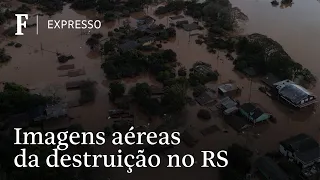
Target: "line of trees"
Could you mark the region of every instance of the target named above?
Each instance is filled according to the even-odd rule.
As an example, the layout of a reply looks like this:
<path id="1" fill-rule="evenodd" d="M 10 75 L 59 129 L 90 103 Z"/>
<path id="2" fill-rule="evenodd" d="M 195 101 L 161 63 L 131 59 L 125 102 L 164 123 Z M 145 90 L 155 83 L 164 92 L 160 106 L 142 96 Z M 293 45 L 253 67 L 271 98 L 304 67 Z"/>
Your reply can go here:
<path id="1" fill-rule="evenodd" d="M 238 56 L 234 62 L 235 69 L 242 71 L 249 67 L 254 68 L 258 75 L 263 75 L 270 72 L 281 79 L 293 79 L 300 76 L 308 83 L 312 83 L 316 82 L 316 78 L 309 70 L 305 68 L 300 64 L 294 61 L 284 50 L 280 44 L 268 37 L 260 34 L 252 34 L 245 37 L 241 37 L 236 45 L 236 49 Z"/>
<path id="2" fill-rule="evenodd" d="M 109 79 L 119 79 L 127 77 L 134 77 L 140 74 L 145 72 L 149 72 L 157 77 L 158 80 L 162 82 L 171 78 L 175 77 L 174 64 L 177 60 L 176 59 L 176 53 L 170 49 L 169 50 L 165 50 L 161 52 L 154 53 L 150 55 L 144 55 L 138 51 L 130 51 L 120 54 L 113 55 L 109 56 L 101 66 L 104 71 L 106 75 Z"/>
<path id="3" fill-rule="evenodd" d="M 13 83 L 4 83 L 4 88 L 2 92 L 0 92 L 0 114 L 1 116 L 5 116 L 13 114 L 22 113 L 26 112 L 33 108 L 38 106 L 45 105 L 49 102 L 50 102 L 54 101 L 52 97 L 45 97 L 41 95 L 35 94 L 31 94 L 28 89 L 20 85 Z"/>

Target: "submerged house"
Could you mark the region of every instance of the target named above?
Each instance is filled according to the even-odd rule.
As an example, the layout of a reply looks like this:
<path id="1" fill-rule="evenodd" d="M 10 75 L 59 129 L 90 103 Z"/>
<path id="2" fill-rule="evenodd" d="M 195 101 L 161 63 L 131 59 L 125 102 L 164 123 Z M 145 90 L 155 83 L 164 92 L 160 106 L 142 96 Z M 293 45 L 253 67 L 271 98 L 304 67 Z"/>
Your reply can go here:
<path id="1" fill-rule="evenodd" d="M 144 16 L 144 17 L 137 19 L 137 24 L 138 26 L 141 25 L 153 24 L 156 20 L 150 16 Z"/>
<path id="2" fill-rule="evenodd" d="M 191 31 L 199 29 L 200 26 L 199 25 L 195 23 L 190 23 L 192 24 L 182 24 L 183 29 L 186 31 Z"/>
<path id="3" fill-rule="evenodd" d="M 226 83 L 221 85 L 218 87 L 218 93 L 223 96 L 229 96 L 233 97 L 239 95 L 241 93 L 241 89 L 234 84 L 230 83 Z"/>
<path id="4" fill-rule="evenodd" d="M 138 42 L 134 41 L 128 41 L 122 44 L 120 44 L 118 48 L 119 48 L 120 52 L 125 52 L 133 50 L 139 47 L 140 45 Z"/>
<path id="5" fill-rule="evenodd" d="M 239 109 L 240 113 L 244 116 L 250 121 L 253 123 L 257 123 L 262 122 L 268 120 L 271 116 L 270 114 L 266 113 L 265 113 L 258 107 L 254 104 L 250 103 L 245 103 L 241 105 Z"/>
<path id="6" fill-rule="evenodd" d="M 278 166 L 276 162 L 275 162 L 270 158 L 265 156 L 263 157 L 258 158 L 255 164 L 256 169 L 266 178 L 264 179 L 273 180 L 289 180 L 289 178 L 287 174 Z"/>
<path id="7" fill-rule="evenodd" d="M 292 159 L 299 165 L 303 168 L 309 167 L 318 162 L 320 162 L 320 150 L 318 142 L 311 137 L 307 135 L 302 133 L 280 142 L 279 149 L 280 153 L 287 157 L 291 158 Z"/>
<path id="8" fill-rule="evenodd" d="M 315 95 L 314 95 L 306 89 L 301 86 L 294 83 L 293 81 L 289 80 L 284 80 L 274 84 L 274 87 L 277 92 L 278 97 L 294 107 L 298 108 L 302 108 L 313 104 L 317 102 L 317 99 Z"/>
<path id="9" fill-rule="evenodd" d="M 30 110 L 29 113 L 29 114 L 33 121 L 40 121 L 45 120 L 58 118 L 67 116 L 67 108 L 68 108 L 66 103 L 58 103 L 58 104 L 42 106 L 39 106 Z"/>

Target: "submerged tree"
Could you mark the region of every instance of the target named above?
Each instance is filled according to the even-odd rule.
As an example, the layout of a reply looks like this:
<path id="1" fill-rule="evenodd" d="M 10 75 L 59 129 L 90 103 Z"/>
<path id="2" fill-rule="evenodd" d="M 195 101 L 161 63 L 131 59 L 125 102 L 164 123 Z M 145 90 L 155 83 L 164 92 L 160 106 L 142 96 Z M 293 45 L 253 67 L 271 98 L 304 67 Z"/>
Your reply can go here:
<path id="1" fill-rule="evenodd" d="M 1 48 L 0 51 L 0 63 L 5 63 L 11 60 L 13 58 L 11 56 L 6 54 L 6 52 L 4 48 Z"/>
<path id="2" fill-rule="evenodd" d="M 95 49 L 99 44 L 99 39 L 92 37 L 91 37 L 87 39 L 86 44 L 87 45 L 89 46 L 91 50 Z"/>
<path id="3" fill-rule="evenodd" d="M 109 86 L 109 90 L 111 99 L 113 99 L 117 98 L 122 97 L 125 92 L 125 85 L 122 83 L 118 81 L 114 81 L 116 82 L 111 82 Z"/>

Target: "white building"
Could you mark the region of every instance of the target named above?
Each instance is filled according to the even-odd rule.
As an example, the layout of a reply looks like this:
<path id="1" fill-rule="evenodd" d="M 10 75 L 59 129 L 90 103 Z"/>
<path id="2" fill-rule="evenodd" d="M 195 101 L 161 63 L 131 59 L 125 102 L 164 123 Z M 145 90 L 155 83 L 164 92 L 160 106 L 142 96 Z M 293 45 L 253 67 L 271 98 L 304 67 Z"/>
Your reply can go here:
<path id="1" fill-rule="evenodd" d="M 289 80 L 284 80 L 274 84 L 275 87 L 277 91 L 279 97 L 291 105 L 298 108 L 302 108 L 308 106 L 317 102 L 316 97 L 315 95 L 314 95 L 306 89 L 301 86 L 294 83 L 293 81 Z"/>

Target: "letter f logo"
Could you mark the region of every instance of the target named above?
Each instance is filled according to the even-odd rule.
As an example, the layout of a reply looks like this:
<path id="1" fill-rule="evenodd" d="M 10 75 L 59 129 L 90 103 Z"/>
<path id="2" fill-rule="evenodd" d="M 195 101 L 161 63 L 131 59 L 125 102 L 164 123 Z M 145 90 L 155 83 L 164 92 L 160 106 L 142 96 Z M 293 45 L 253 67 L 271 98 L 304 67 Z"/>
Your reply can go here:
<path id="1" fill-rule="evenodd" d="M 28 14 L 15 14 L 15 15 L 17 18 L 17 27 L 15 35 L 24 35 L 24 33 L 22 33 L 22 27 L 25 28 L 27 27 L 26 19 L 27 21 L 28 19 Z M 22 22 L 22 18 L 23 16 L 26 20 L 24 22 Z"/>

